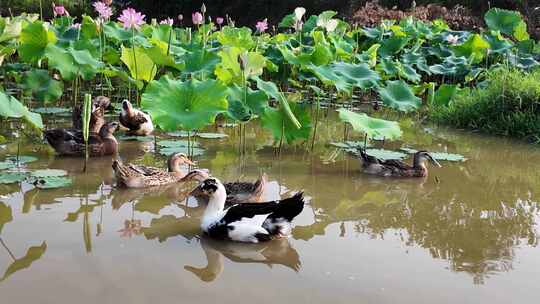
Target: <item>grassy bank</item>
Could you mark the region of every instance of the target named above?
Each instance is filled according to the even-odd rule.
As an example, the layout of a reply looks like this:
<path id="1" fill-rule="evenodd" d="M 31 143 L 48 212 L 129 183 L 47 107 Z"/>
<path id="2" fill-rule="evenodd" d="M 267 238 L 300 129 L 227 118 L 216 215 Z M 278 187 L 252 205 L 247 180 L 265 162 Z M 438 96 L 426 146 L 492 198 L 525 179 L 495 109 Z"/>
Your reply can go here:
<path id="1" fill-rule="evenodd" d="M 492 134 L 510 136 L 524 139 L 534 142 L 540 142 L 540 69 L 529 73 L 516 70 L 497 69 L 490 72 L 487 81 L 487 85 L 483 88 L 468 89 L 460 91 L 448 106 L 438 107 L 433 107 L 430 112 L 431 119 L 435 122 L 461 128 L 473 129 Z"/>

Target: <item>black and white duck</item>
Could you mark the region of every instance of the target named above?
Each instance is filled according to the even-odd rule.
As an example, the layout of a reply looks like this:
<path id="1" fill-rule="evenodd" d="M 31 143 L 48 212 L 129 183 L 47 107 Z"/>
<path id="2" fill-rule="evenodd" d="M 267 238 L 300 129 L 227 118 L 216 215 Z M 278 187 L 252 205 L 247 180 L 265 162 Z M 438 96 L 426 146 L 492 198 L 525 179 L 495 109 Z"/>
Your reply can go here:
<path id="1" fill-rule="evenodd" d="M 140 110 L 134 108 L 131 103 L 127 100 L 123 100 L 121 113 L 119 115 L 119 119 L 120 123 L 124 128 L 128 129 L 127 134 L 137 136 L 145 136 L 149 135 L 153 132 L 154 128 L 150 115 Z"/>
<path id="2" fill-rule="evenodd" d="M 291 231 L 291 223 L 294 218 L 301 213 L 304 207 L 304 203 L 303 192 L 300 192 L 289 198 L 278 201 L 257 203 L 249 203 L 237 204 L 225 209 L 225 204 L 227 197 L 227 193 L 225 187 L 218 179 L 212 177 L 203 181 L 199 188 L 201 194 L 209 197 L 209 201 L 203 214 L 201 222 L 201 227 L 204 232 L 212 238 L 252 243 L 258 243 L 289 235 Z"/>

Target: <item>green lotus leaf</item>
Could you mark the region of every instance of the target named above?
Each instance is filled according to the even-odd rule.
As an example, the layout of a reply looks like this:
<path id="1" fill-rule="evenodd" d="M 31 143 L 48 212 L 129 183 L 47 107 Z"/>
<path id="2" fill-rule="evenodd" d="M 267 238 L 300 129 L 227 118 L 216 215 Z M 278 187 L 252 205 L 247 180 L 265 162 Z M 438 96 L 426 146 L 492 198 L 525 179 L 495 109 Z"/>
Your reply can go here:
<path id="1" fill-rule="evenodd" d="M 0 184 L 8 184 L 17 183 L 25 180 L 27 175 L 25 173 L 21 172 L 0 172 Z"/>
<path id="2" fill-rule="evenodd" d="M 311 56 L 310 60 L 313 64 L 318 65 L 325 65 L 331 62 L 333 58 L 333 55 L 329 47 L 322 44 L 316 44 L 313 51 L 310 55 Z"/>
<path id="3" fill-rule="evenodd" d="M 216 37 L 219 43 L 224 46 L 235 47 L 247 50 L 249 50 L 256 46 L 251 34 L 251 29 L 244 27 L 239 28 L 226 26 L 222 28 L 222 30 L 216 33 Z"/>
<path id="4" fill-rule="evenodd" d="M 98 30 L 98 26 L 94 20 L 89 16 L 87 15 L 83 15 L 82 17 L 82 21 L 80 31 L 82 37 L 86 39 L 90 39 L 98 37 L 99 33 Z"/>
<path id="5" fill-rule="evenodd" d="M 255 115 L 261 115 L 268 106 L 268 96 L 262 91 L 254 91 L 247 87 L 247 92 L 241 87 L 233 83 L 228 89 L 228 110 L 227 112 L 230 117 L 238 121 L 248 121 Z"/>
<path id="6" fill-rule="evenodd" d="M 407 154 L 401 152 L 383 149 L 366 149 L 367 154 L 380 159 L 387 160 L 401 160 L 407 157 Z"/>
<path id="7" fill-rule="evenodd" d="M 384 40 L 380 42 L 381 46 L 378 51 L 379 51 L 380 56 L 384 57 L 388 57 L 393 55 L 397 53 L 403 49 L 405 45 L 409 42 L 409 38 L 407 37 L 397 37 L 395 36 Z"/>
<path id="8" fill-rule="evenodd" d="M 310 54 L 303 52 L 299 51 L 295 51 L 298 53 L 296 53 L 291 50 L 285 45 L 277 45 L 276 47 L 281 53 L 283 57 L 289 64 L 294 65 L 305 66 L 311 63 L 312 57 Z"/>
<path id="9" fill-rule="evenodd" d="M 38 158 L 31 156 L 19 155 L 18 159 L 17 160 L 17 156 L 10 156 L 6 158 L 6 162 L 7 161 L 17 164 L 23 164 L 36 161 L 38 160 Z"/>
<path id="10" fill-rule="evenodd" d="M 437 160 L 446 161 L 463 162 L 467 160 L 463 155 L 453 153 L 439 152 L 432 152 L 430 151 L 429 153 L 433 158 Z M 404 147 L 403 147 L 399 149 L 409 154 L 413 154 L 417 152 L 418 152 L 418 150 L 410 148 Z"/>
<path id="11" fill-rule="evenodd" d="M 36 21 L 31 24 L 27 26 L 22 30 L 19 41 L 20 43 L 18 50 L 20 58 L 25 62 L 35 62 L 43 57 L 45 53 L 45 49 L 49 43 L 55 43 L 57 40 L 56 36 L 53 31 L 48 30 L 47 26 L 43 22 L 39 21 Z"/>
<path id="12" fill-rule="evenodd" d="M 152 47 L 143 49 L 144 51 L 153 62 L 157 65 L 171 67 L 176 69 L 180 71 L 185 67 L 185 63 L 178 63 L 176 62 L 168 49 L 169 47 L 167 43 L 160 40 L 155 39 L 151 39 Z"/>
<path id="13" fill-rule="evenodd" d="M 0 281 L 0 282 L 5 280 L 14 273 L 20 270 L 30 267 L 32 263 L 41 258 L 41 257 L 45 252 L 47 248 L 46 242 L 44 242 L 39 246 L 33 246 L 28 249 L 24 257 L 17 259 L 9 265 Z"/>
<path id="14" fill-rule="evenodd" d="M 469 37 L 469 39 L 462 44 L 454 47 L 454 51 L 457 57 L 461 56 L 465 56 L 467 58 L 473 58 L 474 62 L 479 62 L 483 59 L 486 54 L 488 49 L 490 48 L 490 44 L 485 40 L 478 34 L 474 34 Z"/>
<path id="15" fill-rule="evenodd" d="M 400 111 L 407 112 L 412 111 L 418 108 L 421 104 L 421 99 L 415 96 L 412 91 L 410 87 L 405 82 L 401 80 L 395 81 L 388 81 L 387 86 L 378 90 L 379 93 L 385 105 L 389 106 L 396 109 Z"/>
<path id="16" fill-rule="evenodd" d="M 257 87 L 262 91 L 266 93 L 267 96 L 275 99 L 280 102 L 281 109 L 288 119 L 297 129 L 301 129 L 302 125 L 301 124 L 294 114 L 287 99 L 282 92 L 280 92 L 276 85 L 272 82 L 264 81 L 257 77 L 254 77 L 257 83 Z"/>
<path id="17" fill-rule="evenodd" d="M 120 60 L 127 66 L 130 72 L 132 78 L 149 82 L 153 80 L 157 72 L 157 68 L 151 58 L 146 54 L 144 49 L 139 47 L 131 48 L 122 47 L 121 55 Z"/>
<path id="18" fill-rule="evenodd" d="M 191 143 L 186 140 L 161 140 L 156 143 L 160 146 L 168 148 L 181 147 L 186 147 L 191 146 L 196 147 L 200 146 L 198 142 L 191 142 Z M 192 133 L 192 136 L 195 136 L 195 133 Z"/>
<path id="19" fill-rule="evenodd" d="M 65 49 L 51 44 L 46 48 L 45 53 L 49 62 L 49 66 L 59 71 L 64 80 L 73 80 L 77 75 L 81 75 L 83 79 L 88 80 L 92 79 L 97 73 L 99 68 L 103 67 L 103 63 L 95 59 L 88 50 L 77 50 L 70 47 Z"/>
<path id="20" fill-rule="evenodd" d="M 391 140 L 401 137 L 402 133 L 401 129 L 398 123 L 394 121 L 390 121 L 371 117 L 364 113 L 357 113 L 344 109 L 338 109 L 339 117 L 341 121 L 349 123 L 355 131 L 364 133 L 370 138 L 378 137 L 382 137 L 386 139 Z"/>
<path id="21" fill-rule="evenodd" d="M 12 214 L 12 210 L 10 206 L 2 202 L 0 202 L 0 235 L 5 224 L 13 220 Z"/>
<path id="22" fill-rule="evenodd" d="M 65 176 L 68 174 L 65 170 L 57 169 L 39 169 L 41 170 L 36 170 L 31 173 L 31 176 L 34 177 L 39 178 L 52 177 L 56 177 Z"/>
<path id="23" fill-rule="evenodd" d="M 489 35 L 484 35 L 485 40 L 490 44 L 490 52 L 501 54 L 504 54 L 514 46 L 514 44 L 510 41 L 499 34 L 500 35 L 487 34 Z"/>
<path id="24" fill-rule="evenodd" d="M 343 78 L 354 87 L 358 87 L 362 89 L 368 89 L 374 87 L 380 79 L 380 77 L 378 73 L 370 69 L 367 64 L 354 64 L 343 62 L 338 62 L 331 65 L 337 75 L 341 76 Z"/>
<path id="25" fill-rule="evenodd" d="M 445 65 L 440 64 L 436 64 L 429 67 L 429 71 L 434 74 L 448 76 L 456 74 L 457 70 L 456 67 L 449 67 Z"/>
<path id="26" fill-rule="evenodd" d="M 338 91 L 350 93 L 352 89 L 352 85 L 348 82 L 340 75 L 338 75 L 331 65 L 318 66 L 314 65 L 310 65 L 308 68 L 314 75 L 326 85 L 331 85 L 335 86 Z"/>
<path id="27" fill-rule="evenodd" d="M 43 129 L 43 123 L 40 114 L 36 113 L 30 112 L 27 107 L 22 104 L 15 98 L 4 93 L 5 92 L 0 91 L 0 116 L 15 118 L 24 118 L 28 122 L 35 127 L 39 129 Z"/>
<path id="28" fill-rule="evenodd" d="M 185 63 L 184 73 L 206 72 L 213 75 L 216 66 L 220 61 L 220 57 L 214 52 L 206 51 L 203 49 L 201 50 L 197 50 L 184 54 L 182 58 Z"/>
<path id="29" fill-rule="evenodd" d="M 399 74 L 406 79 L 414 83 L 417 83 L 421 81 L 421 75 L 416 72 L 416 71 L 411 65 L 407 64 L 401 64 L 399 71 Z"/>
<path id="30" fill-rule="evenodd" d="M 296 118 L 301 126 L 299 129 L 290 119 L 288 115 L 283 108 L 276 109 L 274 108 L 267 108 L 261 117 L 261 123 L 263 127 L 271 130 L 273 136 L 276 141 L 281 139 L 282 134 L 286 143 L 291 143 L 298 139 L 308 139 L 311 131 L 311 120 L 309 114 L 309 112 L 305 106 L 297 103 L 290 103 L 289 106 L 292 113 Z"/>
<path id="31" fill-rule="evenodd" d="M 16 17 L 11 19 L 7 19 L 3 18 L 4 25 L 0 28 L 0 43 L 19 37 L 21 33 L 22 29 L 23 20 L 19 17 Z"/>
<path id="32" fill-rule="evenodd" d="M 126 30 L 117 23 L 115 22 L 108 22 L 103 26 L 104 32 L 107 38 L 110 38 L 117 41 L 118 42 L 122 42 L 131 40 L 132 36 L 132 34 L 130 31 Z"/>
<path id="33" fill-rule="evenodd" d="M 293 13 L 288 15 L 287 15 L 282 19 L 278 25 L 279 28 L 289 28 L 294 26 L 295 22 L 295 14 Z"/>
<path id="34" fill-rule="evenodd" d="M 166 76 L 157 81 L 152 81 L 147 88 L 141 99 L 141 104 L 144 109 L 150 113 L 155 123 L 164 130 L 168 131 L 172 131 L 180 128 L 188 130 L 192 130 L 199 129 L 209 124 L 213 123 L 217 114 L 227 111 L 228 106 L 226 98 L 227 92 L 227 88 L 215 80 L 211 80 L 199 81 L 194 79 L 183 82 L 179 80 L 172 80 Z"/>
<path id="35" fill-rule="evenodd" d="M 199 147 L 199 143 L 192 141 L 189 144 L 187 140 L 179 140 L 175 141 L 171 140 L 164 140 L 158 142 L 159 147 L 160 145 L 159 153 L 163 155 L 167 155 L 168 156 L 174 153 L 183 153 L 187 155 L 190 154 L 194 156 L 200 155 L 204 155 L 205 150 Z M 189 151 L 188 149 L 189 146 Z"/>
<path id="36" fill-rule="evenodd" d="M 242 84 L 243 79 L 242 76 L 242 71 L 240 65 L 240 59 L 244 64 L 244 76 L 247 80 L 252 77 L 261 75 L 266 64 L 266 58 L 257 52 L 246 52 L 239 48 L 235 47 L 227 47 L 218 53 L 218 55 L 221 59 L 221 63 L 216 66 L 215 73 L 218 79 L 227 84 L 233 83 Z"/>
<path id="37" fill-rule="evenodd" d="M 523 20 L 519 12 L 496 8 L 492 8 L 485 14 L 484 19 L 486 23 L 491 30 L 499 31 L 507 35 L 512 36 L 517 28 Z"/>
<path id="38" fill-rule="evenodd" d="M 42 177 L 36 178 L 33 182 L 33 183 L 37 188 L 44 189 L 52 189 L 66 187 L 71 185 L 73 180 L 69 177 L 65 176 L 45 176 L 47 177 Z"/>
<path id="39" fill-rule="evenodd" d="M 32 70 L 26 73 L 23 82 L 22 87 L 27 90 L 29 90 L 33 93 L 37 100 L 45 102 L 55 101 L 59 99 L 63 92 L 63 83 L 55 80 L 50 77 L 48 71 L 44 70 L 36 69 L 37 70 Z"/>
<path id="40" fill-rule="evenodd" d="M 458 90 L 458 85 L 443 84 L 434 92 L 433 101 L 433 105 L 438 106 L 448 106 L 450 102 L 457 92 Z"/>

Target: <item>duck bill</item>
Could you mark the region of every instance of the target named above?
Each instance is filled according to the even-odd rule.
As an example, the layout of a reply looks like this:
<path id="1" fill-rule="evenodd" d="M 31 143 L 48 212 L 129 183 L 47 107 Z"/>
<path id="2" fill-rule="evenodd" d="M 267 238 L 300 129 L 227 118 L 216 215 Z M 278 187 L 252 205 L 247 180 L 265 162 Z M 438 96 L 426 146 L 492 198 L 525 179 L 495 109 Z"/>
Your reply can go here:
<path id="1" fill-rule="evenodd" d="M 192 161 L 187 157 L 185 157 L 184 160 L 185 163 L 189 165 L 194 166 L 196 165 L 196 163 Z"/>
<path id="2" fill-rule="evenodd" d="M 434 166 L 438 167 L 442 167 L 442 165 L 436 160 L 432 157 L 430 155 L 430 161 Z"/>

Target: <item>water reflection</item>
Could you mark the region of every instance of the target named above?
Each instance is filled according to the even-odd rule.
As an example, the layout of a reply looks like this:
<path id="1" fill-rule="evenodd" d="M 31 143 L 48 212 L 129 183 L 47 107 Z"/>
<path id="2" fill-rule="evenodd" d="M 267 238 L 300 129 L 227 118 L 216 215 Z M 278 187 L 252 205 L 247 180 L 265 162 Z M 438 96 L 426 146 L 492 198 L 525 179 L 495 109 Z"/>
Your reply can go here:
<path id="1" fill-rule="evenodd" d="M 299 254 L 291 245 L 287 238 L 283 238 L 270 242 L 258 244 L 242 244 L 230 242 L 217 241 L 203 236 L 200 240 L 201 247 L 206 257 L 207 263 L 206 267 L 197 267 L 188 265 L 184 266 L 185 270 L 190 272 L 197 276 L 201 281 L 207 282 L 211 282 L 217 279 L 224 270 L 224 258 L 236 263 L 261 264 L 267 265 L 271 268 L 275 265 L 282 265 L 296 272 L 300 271 L 301 266 L 301 262 Z"/>

